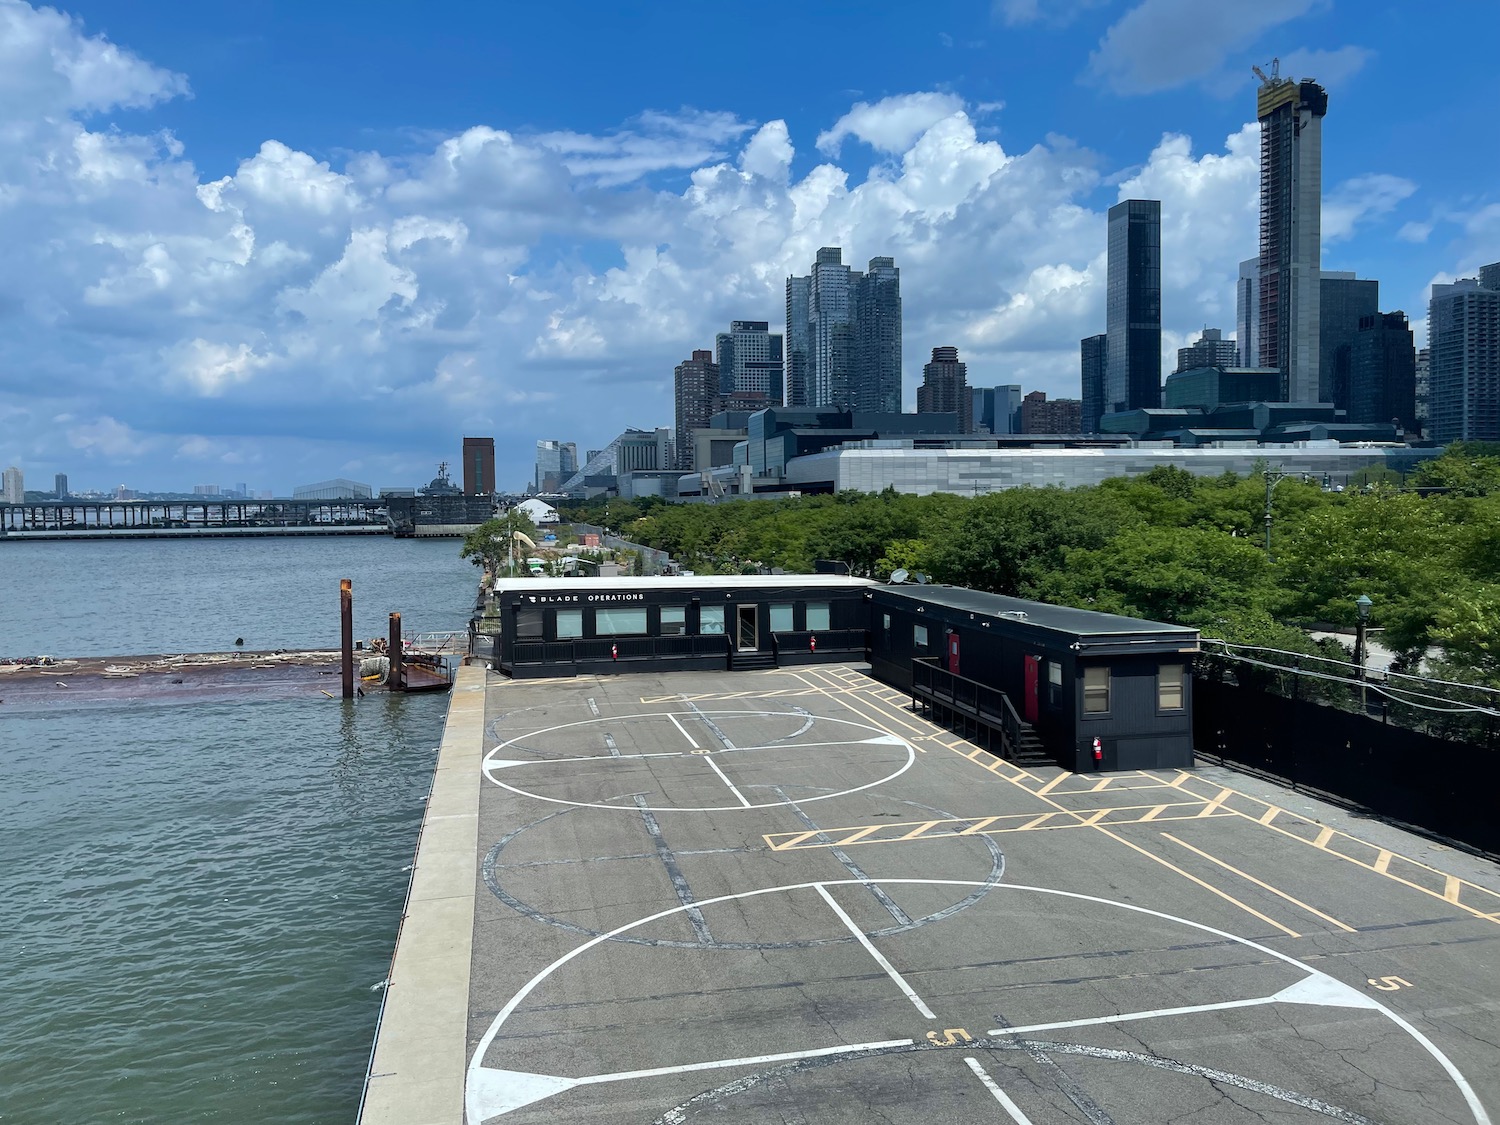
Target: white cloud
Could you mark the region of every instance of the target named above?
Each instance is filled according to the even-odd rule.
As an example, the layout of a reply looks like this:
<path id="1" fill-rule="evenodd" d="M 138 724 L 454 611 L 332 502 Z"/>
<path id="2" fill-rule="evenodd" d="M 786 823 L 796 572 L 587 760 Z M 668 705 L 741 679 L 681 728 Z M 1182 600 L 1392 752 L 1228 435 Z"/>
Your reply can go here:
<path id="1" fill-rule="evenodd" d="M 86 36 L 77 22 L 52 8 L 34 8 L 21 0 L 0 0 L 0 111 L 10 123 L 44 113 L 96 112 L 113 108 L 141 108 L 188 93 L 187 77 L 156 68 L 99 36 Z"/>
<path id="2" fill-rule="evenodd" d="M 1321 215 L 1321 234 L 1324 245 L 1351 237 L 1359 225 L 1390 213 L 1403 201 L 1416 192 L 1418 186 L 1410 180 L 1389 174 L 1369 174 L 1353 178 L 1325 193 Z"/>
<path id="3" fill-rule="evenodd" d="M 1335 91 L 1362 69 L 1375 55 L 1375 51 L 1359 46 L 1348 45 L 1332 50 L 1300 49 L 1291 51 L 1280 58 L 1282 74 L 1317 81 L 1327 89 Z"/>
<path id="4" fill-rule="evenodd" d="M 247 342 L 231 345 L 211 342 L 200 337 L 165 348 L 162 355 L 176 376 L 198 394 L 205 397 L 218 397 L 233 385 L 249 382 L 257 372 L 273 363 L 271 357 L 256 353 Z"/>
<path id="5" fill-rule="evenodd" d="M 740 165 L 744 172 L 783 184 L 787 182 L 794 152 L 786 122 L 778 120 L 763 125 L 750 140 L 741 154 Z"/>
<path id="6" fill-rule="evenodd" d="M 1110 0 L 994 0 L 993 7 L 994 16 L 1009 26 L 1025 25 L 1039 22 L 1057 26 L 1066 25 L 1084 11 L 1107 4 Z"/>
<path id="7" fill-rule="evenodd" d="M 1223 67 L 1227 57 L 1254 43 L 1263 32 L 1320 8 L 1326 0 L 1217 0 L 1206 4 L 1199 0 L 1143 0 L 1109 28 L 1090 57 L 1088 72 L 1093 79 L 1122 94 L 1147 93 L 1174 88 L 1213 75 Z"/>
<path id="8" fill-rule="evenodd" d="M 923 133 L 938 122 L 963 111 L 964 101 L 955 95 L 935 92 L 924 92 L 887 97 L 875 103 L 859 102 L 830 128 L 815 139 L 818 150 L 829 155 L 836 155 L 846 137 L 852 136 L 885 153 L 903 153 Z"/>
<path id="9" fill-rule="evenodd" d="M 463 433 L 494 433 L 503 453 L 502 480 L 518 484 L 537 437 L 560 437 L 598 448 L 626 425 L 670 424 L 672 367 L 737 317 L 781 322 L 786 275 L 805 272 L 819 246 L 840 245 L 849 264 L 892 254 L 903 272 L 908 402 L 932 346 L 957 344 L 977 385 L 1018 382 L 1056 394 L 1077 394 L 1077 339 L 1104 330 L 1104 185 L 1121 175 L 1064 137 L 1011 151 L 977 133 L 972 112 L 954 94 L 922 91 L 853 106 L 821 135 L 822 163 L 799 169 L 792 130 L 779 119 L 755 126 L 731 115 L 694 110 L 640 114 L 603 133 L 532 134 L 487 123 L 390 153 L 361 152 L 330 164 L 273 139 L 248 152 L 232 174 L 206 182 L 169 135 L 88 128 L 84 117 L 108 89 L 121 104 L 170 96 L 186 84 L 106 44 L 91 47 L 95 70 L 77 93 L 52 62 L 93 42 L 71 21 L 0 0 L 0 27 L 38 24 L 3 41 L 0 104 L 14 111 L 0 135 L 0 234 L 9 255 L 0 293 L 6 324 L 0 378 L 3 453 L 32 472 L 73 471 L 76 485 L 164 487 L 209 481 L 227 463 L 242 465 L 253 487 L 287 489 L 361 459 L 377 485 L 422 482 Z M 1254 247 L 1257 134 L 1251 125 L 1224 140 L 1166 135 L 1117 192 L 1163 200 L 1166 332 L 1174 339 L 1210 324 L 1230 327 L 1236 266 Z M 1398 203 L 1404 180 L 1362 177 L 1344 224 L 1355 230 Z M 873 170 L 852 176 L 837 155 L 850 136 L 881 154 Z M 1497 219 L 1472 216 L 1481 235 Z"/>
<path id="10" fill-rule="evenodd" d="M 141 434 L 110 416 L 102 415 L 90 422 L 69 427 L 66 431 L 66 438 L 70 447 L 86 455 L 96 456 L 111 462 L 129 462 L 151 450 L 153 444 L 148 436 Z"/>

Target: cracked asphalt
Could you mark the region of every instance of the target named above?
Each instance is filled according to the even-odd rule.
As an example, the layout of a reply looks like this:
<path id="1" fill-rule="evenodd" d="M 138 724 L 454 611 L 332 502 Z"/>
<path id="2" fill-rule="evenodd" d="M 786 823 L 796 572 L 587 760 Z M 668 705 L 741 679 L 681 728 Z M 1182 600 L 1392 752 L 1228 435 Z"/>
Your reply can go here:
<path id="1" fill-rule="evenodd" d="M 912 714 L 907 700 L 853 668 L 822 667 L 766 673 L 689 673 L 488 684 L 466 1032 L 469 1119 L 516 1123 L 807 1123 L 1080 1122 L 1092 1125 L 1284 1122 L 1479 1123 L 1500 1111 L 1500 872 L 1495 865 L 1222 768 L 1090 776 L 1014 768 Z"/>

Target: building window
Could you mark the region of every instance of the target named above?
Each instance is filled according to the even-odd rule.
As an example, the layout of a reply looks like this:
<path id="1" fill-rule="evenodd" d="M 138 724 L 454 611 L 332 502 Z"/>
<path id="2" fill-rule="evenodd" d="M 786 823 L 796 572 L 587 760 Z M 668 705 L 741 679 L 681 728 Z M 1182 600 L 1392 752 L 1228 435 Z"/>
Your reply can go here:
<path id="1" fill-rule="evenodd" d="M 1057 707 L 1061 705 L 1062 668 L 1060 662 L 1048 661 L 1047 666 L 1047 699 L 1049 707 Z"/>
<path id="2" fill-rule="evenodd" d="M 686 606 L 663 606 L 660 611 L 661 635 L 666 636 L 684 635 L 686 631 Z"/>
<path id="3" fill-rule="evenodd" d="M 928 632 L 926 627 L 922 625 L 914 625 L 913 635 L 914 646 L 919 649 L 925 648 L 928 643 Z"/>
<path id="4" fill-rule="evenodd" d="M 518 611 L 516 617 L 516 634 L 518 639 L 541 639 L 543 635 L 543 611 L 539 608 L 525 608 Z"/>
<path id="5" fill-rule="evenodd" d="M 705 606 L 700 609 L 699 622 L 699 635 L 713 635 L 722 636 L 725 632 L 725 614 L 723 606 Z"/>
<path id="6" fill-rule="evenodd" d="M 561 609 L 556 612 L 556 638 L 561 639 L 567 639 L 583 637 L 582 609 Z"/>
<path id="7" fill-rule="evenodd" d="M 790 632 L 794 629 L 793 605 L 788 603 L 770 605 L 770 628 L 773 633 L 780 632 Z"/>
<path id="8" fill-rule="evenodd" d="M 1110 671 L 1108 667 L 1092 666 L 1084 668 L 1084 713 L 1089 714 L 1101 714 L 1108 713 L 1110 708 Z"/>
<path id="9" fill-rule="evenodd" d="M 1185 669 L 1183 665 L 1162 665 L 1158 672 L 1158 709 L 1163 711 L 1172 710 L 1182 710 L 1184 706 L 1184 679 Z"/>
<path id="10" fill-rule="evenodd" d="M 595 609 L 595 631 L 597 636 L 631 635 L 643 635 L 647 633 L 647 610 L 643 607 L 638 608 Z"/>
<path id="11" fill-rule="evenodd" d="M 830 629 L 830 607 L 828 603 L 807 603 L 806 608 L 806 626 L 809 631 L 826 631 Z"/>

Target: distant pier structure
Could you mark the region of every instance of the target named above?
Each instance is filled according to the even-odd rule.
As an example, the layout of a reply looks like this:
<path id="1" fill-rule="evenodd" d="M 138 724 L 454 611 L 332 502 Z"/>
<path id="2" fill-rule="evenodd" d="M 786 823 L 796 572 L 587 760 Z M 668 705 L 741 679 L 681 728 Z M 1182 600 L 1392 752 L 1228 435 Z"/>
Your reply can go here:
<path id="1" fill-rule="evenodd" d="M 189 500 L 82 500 L 73 498 L 0 505 L 0 538 L 25 539 L 96 538 L 164 538 L 210 536 L 264 536 L 390 534 L 391 528 L 383 501 L 368 499 L 281 499 L 259 500 L 200 497 Z"/>

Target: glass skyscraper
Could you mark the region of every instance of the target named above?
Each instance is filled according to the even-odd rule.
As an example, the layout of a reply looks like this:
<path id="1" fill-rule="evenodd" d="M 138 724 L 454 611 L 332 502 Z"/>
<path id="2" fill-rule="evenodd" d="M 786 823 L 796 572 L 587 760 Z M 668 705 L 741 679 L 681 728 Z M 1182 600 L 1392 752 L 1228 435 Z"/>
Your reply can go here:
<path id="1" fill-rule="evenodd" d="M 809 276 L 786 279 L 787 317 L 785 363 L 788 405 L 880 412 L 900 412 L 902 389 L 902 312 L 899 271 L 891 257 L 871 258 L 868 273 L 860 273 L 843 264 L 839 247 L 821 247 Z"/>
<path id="2" fill-rule="evenodd" d="M 1099 419 L 1105 412 L 1105 394 L 1107 334 L 1100 334 L 1080 340 L 1081 364 L 1081 432 L 1088 434 L 1099 433 Z"/>
<path id="3" fill-rule="evenodd" d="M 786 321 L 784 371 L 785 387 L 785 405 L 793 407 L 805 407 L 810 403 L 811 333 L 809 310 L 811 278 L 791 276 L 786 280 Z"/>
<path id="4" fill-rule="evenodd" d="M 1429 332 L 1430 438 L 1441 444 L 1456 441 L 1500 441 L 1500 288 L 1488 288 L 1486 280 L 1500 286 L 1499 263 L 1482 268 L 1479 279 L 1469 278 L 1432 286 L 1428 320 Z"/>
<path id="5" fill-rule="evenodd" d="M 902 407 L 902 308 L 899 271 L 891 257 L 876 257 L 869 261 L 867 272 L 857 278 L 855 314 L 858 339 L 858 357 L 853 389 L 854 408 L 861 411 L 899 413 Z"/>
<path id="6" fill-rule="evenodd" d="M 1161 406 L 1161 206 L 1158 200 L 1126 200 L 1110 208 L 1108 215 L 1107 332 L 1104 412 L 1108 413 Z"/>
<path id="7" fill-rule="evenodd" d="M 1358 280 L 1352 272 L 1323 271 L 1319 277 L 1319 374 L 1318 401 L 1334 403 L 1339 410 L 1352 409 L 1352 347 L 1362 319 L 1376 315 L 1379 310 L 1378 282 L 1374 280 Z M 1379 420 L 1389 422 L 1389 417 Z"/>

